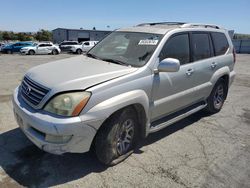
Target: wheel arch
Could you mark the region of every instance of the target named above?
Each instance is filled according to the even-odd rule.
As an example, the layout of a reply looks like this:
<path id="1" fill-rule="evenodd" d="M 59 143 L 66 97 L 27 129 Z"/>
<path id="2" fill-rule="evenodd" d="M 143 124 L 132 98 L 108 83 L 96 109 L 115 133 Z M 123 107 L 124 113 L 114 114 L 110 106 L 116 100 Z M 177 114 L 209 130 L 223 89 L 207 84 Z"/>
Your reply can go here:
<path id="1" fill-rule="evenodd" d="M 225 66 L 226 67 L 223 67 L 217 70 L 213 75 L 210 81 L 212 84 L 214 88 L 214 86 L 221 78 L 226 84 L 226 98 L 228 93 L 229 84 L 230 78 L 229 80 L 230 71 L 229 67 Z M 210 93 L 212 91 L 211 89 Z"/>
<path id="2" fill-rule="evenodd" d="M 96 136 L 105 124 L 111 118 L 117 113 L 118 113 L 126 108 L 132 108 L 135 110 L 138 122 L 139 130 L 139 138 L 143 138 L 147 136 L 147 132 L 149 117 L 149 101 L 147 96 L 145 92 L 143 91 L 134 91 L 126 93 L 125 93 L 102 102 L 91 109 L 86 113 L 88 114 L 97 113 L 101 113 L 105 116 L 105 120 L 102 122 L 100 126 L 96 127 L 95 127 L 97 131 L 95 136 L 92 141 L 92 147 L 95 140 Z"/>

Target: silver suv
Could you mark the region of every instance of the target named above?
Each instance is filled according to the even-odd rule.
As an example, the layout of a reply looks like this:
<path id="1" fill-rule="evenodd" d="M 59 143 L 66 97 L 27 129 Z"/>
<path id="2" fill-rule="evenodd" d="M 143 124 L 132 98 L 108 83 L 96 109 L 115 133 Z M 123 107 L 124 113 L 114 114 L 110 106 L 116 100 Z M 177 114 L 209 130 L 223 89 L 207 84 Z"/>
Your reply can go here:
<path id="1" fill-rule="evenodd" d="M 93 148 L 98 159 L 103 163 L 109 165 L 117 164 L 131 154 L 137 142 L 149 134 L 160 130 L 202 109 L 212 113 L 220 111 L 227 96 L 228 89 L 235 77 L 234 67 L 235 61 L 235 55 L 232 43 L 226 30 L 214 25 L 179 23 L 163 22 L 165 23 L 148 23 L 125 29 L 120 29 L 112 33 L 100 42 L 85 55 L 75 57 L 37 66 L 29 70 L 24 77 L 20 86 L 15 90 L 13 98 L 14 113 L 19 126 L 28 138 L 36 145 L 43 150 L 55 154 L 62 154 L 67 152 L 78 153 L 86 152 Z"/>

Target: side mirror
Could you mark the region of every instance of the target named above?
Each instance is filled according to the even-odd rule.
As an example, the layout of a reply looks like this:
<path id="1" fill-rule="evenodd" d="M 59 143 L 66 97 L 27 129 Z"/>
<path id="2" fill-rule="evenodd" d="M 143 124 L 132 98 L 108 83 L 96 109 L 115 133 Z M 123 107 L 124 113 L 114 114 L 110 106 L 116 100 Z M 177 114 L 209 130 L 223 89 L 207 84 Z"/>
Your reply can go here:
<path id="1" fill-rule="evenodd" d="M 171 58 L 167 58 L 163 60 L 159 63 L 158 68 L 158 72 L 178 72 L 180 68 L 180 63 L 178 59 Z"/>

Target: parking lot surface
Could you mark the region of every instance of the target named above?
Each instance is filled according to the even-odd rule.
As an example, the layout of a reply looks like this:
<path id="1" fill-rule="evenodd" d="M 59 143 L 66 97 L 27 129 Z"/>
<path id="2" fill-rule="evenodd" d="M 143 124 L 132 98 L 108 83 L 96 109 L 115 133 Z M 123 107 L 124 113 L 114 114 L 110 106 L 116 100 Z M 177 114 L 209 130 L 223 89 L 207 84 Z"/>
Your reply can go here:
<path id="1" fill-rule="evenodd" d="M 237 75 L 235 81 L 230 89 L 228 97 L 221 112 L 210 116 L 203 112 L 199 112 L 174 124 L 159 132 L 152 134 L 146 140 L 141 141 L 140 145 L 132 155 L 126 160 L 116 166 L 108 168 L 102 165 L 97 161 L 92 153 L 78 154 L 67 154 L 60 156 L 49 154 L 42 151 L 32 144 L 23 134 L 18 128 L 13 116 L 11 102 L 11 95 L 13 90 L 20 82 L 25 72 L 30 68 L 36 65 L 59 59 L 73 57 L 73 55 L 63 54 L 56 56 L 43 55 L 39 56 L 21 56 L 17 54 L 15 55 L 0 55 L 0 187 L 46 187 L 50 186 L 71 187 L 172 187 L 237 187 L 241 188 L 246 187 L 250 187 L 250 55 L 237 55 L 237 61 L 235 68 Z"/>

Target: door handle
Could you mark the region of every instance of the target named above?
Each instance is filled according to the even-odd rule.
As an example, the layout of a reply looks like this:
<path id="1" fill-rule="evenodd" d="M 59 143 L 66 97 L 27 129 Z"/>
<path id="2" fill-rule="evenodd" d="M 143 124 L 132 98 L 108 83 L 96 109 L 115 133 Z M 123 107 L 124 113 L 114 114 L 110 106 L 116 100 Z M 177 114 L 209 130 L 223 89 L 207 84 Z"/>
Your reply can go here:
<path id="1" fill-rule="evenodd" d="M 186 75 L 191 76 L 193 74 L 194 70 L 193 69 L 189 69 L 186 71 Z"/>
<path id="2" fill-rule="evenodd" d="M 218 64 L 214 62 L 211 64 L 211 68 L 214 69 L 217 65 Z"/>

